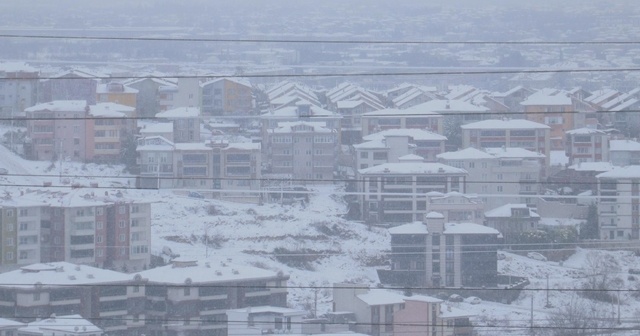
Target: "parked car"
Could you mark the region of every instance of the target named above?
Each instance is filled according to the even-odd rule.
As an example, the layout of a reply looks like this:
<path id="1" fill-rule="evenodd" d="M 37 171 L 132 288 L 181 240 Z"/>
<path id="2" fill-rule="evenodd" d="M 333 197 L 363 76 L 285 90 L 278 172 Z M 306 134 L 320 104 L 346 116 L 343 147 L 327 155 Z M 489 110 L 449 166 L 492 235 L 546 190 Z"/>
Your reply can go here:
<path id="1" fill-rule="evenodd" d="M 463 297 L 457 294 L 451 294 L 453 295 L 449 296 L 449 301 L 452 302 L 463 302 Z"/>
<path id="2" fill-rule="evenodd" d="M 0 168 L 0 175 L 4 175 L 8 174 L 8 170 L 4 168 Z"/>
<path id="3" fill-rule="evenodd" d="M 640 275 L 640 269 L 636 269 L 630 268 L 628 271 L 629 274 Z"/>
<path id="4" fill-rule="evenodd" d="M 188 197 L 195 198 L 204 199 L 204 196 L 201 194 L 197 192 L 193 192 L 193 191 L 188 193 Z"/>
<path id="5" fill-rule="evenodd" d="M 535 260 L 542 261 L 547 261 L 547 258 L 543 255 L 537 252 L 530 252 L 527 254 L 527 258 L 528 257 Z"/>
<path id="6" fill-rule="evenodd" d="M 466 298 L 464 301 L 474 305 L 482 303 L 482 299 L 479 298 L 474 296 L 473 296 Z"/>

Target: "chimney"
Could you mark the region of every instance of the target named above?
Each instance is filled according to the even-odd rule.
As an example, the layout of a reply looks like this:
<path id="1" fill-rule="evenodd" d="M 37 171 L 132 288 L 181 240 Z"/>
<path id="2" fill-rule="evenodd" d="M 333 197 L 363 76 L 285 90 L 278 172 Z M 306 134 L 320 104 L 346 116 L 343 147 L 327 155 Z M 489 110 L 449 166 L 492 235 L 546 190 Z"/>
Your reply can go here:
<path id="1" fill-rule="evenodd" d="M 445 223 L 444 216 L 440 213 L 432 211 L 426 214 L 424 219 L 424 223 L 427 227 L 427 230 L 429 234 L 436 233 L 442 234 L 444 231 L 444 221 Z"/>

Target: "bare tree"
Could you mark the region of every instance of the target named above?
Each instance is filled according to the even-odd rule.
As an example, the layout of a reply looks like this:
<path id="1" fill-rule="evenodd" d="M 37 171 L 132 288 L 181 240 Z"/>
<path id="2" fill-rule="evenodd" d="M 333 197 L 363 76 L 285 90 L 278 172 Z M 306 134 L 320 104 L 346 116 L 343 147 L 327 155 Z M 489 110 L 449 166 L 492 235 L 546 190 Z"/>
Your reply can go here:
<path id="1" fill-rule="evenodd" d="M 551 336 L 577 336 L 588 335 L 592 336 L 601 335 L 611 335 L 615 331 L 614 327 L 616 323 L 613 309 L 597 303 L 577 296 L 573 296 L 570 301 L 558 308 L 554 313 L 550 314 L 549 323 L 547 330 L 547 334 Z"/>
<path id="2" fill-rule="evenodd" d="M 610 255 L 600 252 L 592 251 L 587 254 L 585 262 L 584 271 L 587 278 L 583 285 L 584 290 L 582 294 L 584 297 L 605 302 L 613 302 L 616 298 L 614 290 L 621 287 L 623 280 L 614 274 L 619 274 L 620 267 L 616 259 Z"/>

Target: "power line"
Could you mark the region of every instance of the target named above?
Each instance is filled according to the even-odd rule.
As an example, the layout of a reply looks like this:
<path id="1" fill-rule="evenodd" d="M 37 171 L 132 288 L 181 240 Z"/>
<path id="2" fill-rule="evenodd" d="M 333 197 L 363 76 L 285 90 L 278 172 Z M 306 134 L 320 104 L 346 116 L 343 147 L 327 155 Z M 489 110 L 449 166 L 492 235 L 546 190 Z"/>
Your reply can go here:
<path id="1" fill-rule="evenodd" d="M 514 117 L 513 120 L 529 120 L 524 118 L 520 119 L 515 117 L 533 115 L 566 114 L 604 114 L 627 113 L 639 113 L 640 109 L 627 109 L 615 111 L 605 110 L 581 111 L 577 110 L 567 111 L 533 111 L 529 112 L 519 111 L 475 111 L 463 112 L 452 110 L 451 112 L 437 111 L 430 111 L 425 109 L 424 113 L 377 113 L 379 112 L 396 108 L 387 108 L 379 110 L 374 114 L 363 114 L 358 116 L 367 118 L 388 117 L 412 117 L 433 118 L 453 116 L 463 116 L 486 115 L 505 116 Z M 153 121 L 169 122 L 173 119 L 180 119 L 180 117 L 170 118 L 161 117 L 125 116 L 120 117 L 114 116 L 96 116 L 60 117 L 56 116 L 49 117 L 39 116 L 29 117 L 16 116 L 12 117 L 0 117 L 0 121 L 11 121 L 16 122 L 23 121 L 80 120 L 128 120 Z M 252 115 L 248 113 L 243 115 L 200 116 L 183 118 L 202 120 L 212 122 L 219 120 L 239 120 L 246 119 L 255 120 L 256 118 L 275 119 L 281 118 L 286 119 L 297 119 L 301 120 L 312 119 L 323 119 L 339 117 L 339 118 L 346 117 L 337 112 L 333 115 L 319 115 L 301 116 L 297 115 L 287 116 L 279 116 L 270 112 L 277 112 L 278 108 L 267 111 L 262 111 L 258 114 Z M 35 115 L 43 113 L 44 110 L 28 111 Z M 417 109 L 419 105 L 404 110 L 408 111 Z M 73 113 L 73 111 L 69 111 L 65 113 Z M 494 120 L 494 118 L 490 118 L 486 120 Z"/>
<path id="2" fill-rule="evenodd" d="M 184 37 L 178 38 L 156 37 L 128 37 L 106 36 L 73 36 L 18 34 L 0 34 L 0 38 L 21 39 L 89 40 L 137 41 L 183 42 L 221 42 L 244 43 L 304 43 L 311 44 L 315 43 L 336 44 L 389 44 L 394 45 L 415 44 L 438 45 L 521 45 L 545 46 L 552 45 L 639 45 L 640 41 L 445 41 L 411 40 L 398 41 L 386 40 L 338 40 L 316 39 L 249 39 L 227 38 L 194 38 Z"/>
<path id="3" fill-rule="evenodd" d="M 176 75 L 154 76 L 92 76 L 91 79 L 102 79 L 106 80 L 121 79 L 164 79 L 168 78 L 179 79 L 206 79 L 229 78 L 287 78 L 350 77 L 372 77 L 379 76 L 383 77 L 394 76 L 428 76 L 451 75 L 488 75 L 511 74 L 538 74 L 561 73 L 585 73 L 600 72 L 604 73 L 619 72 L 639 72 L 640 68 L 629 67 L 627 68 L 584 68 L 564 69 L 560 68 L 554 69 L 530 69 L 508 70 L 469 70 L 447 71 L 413 72 L 382 72 L 378 73 L 366 72 L 342 73 L 273 74 L 251 74 L 205 75 Z M 60 77 L 48 76 L 37 76 L 28 80 L 44 80 L 61 79 Z M 85 80 L 88 78 L 80 77 L 69 77 L 63 79 L 72 79 Z M 16 78 L 0 78 L 0 80 L 16 80 Z M 22 81 L 26 78 L 20 78 Z"/>

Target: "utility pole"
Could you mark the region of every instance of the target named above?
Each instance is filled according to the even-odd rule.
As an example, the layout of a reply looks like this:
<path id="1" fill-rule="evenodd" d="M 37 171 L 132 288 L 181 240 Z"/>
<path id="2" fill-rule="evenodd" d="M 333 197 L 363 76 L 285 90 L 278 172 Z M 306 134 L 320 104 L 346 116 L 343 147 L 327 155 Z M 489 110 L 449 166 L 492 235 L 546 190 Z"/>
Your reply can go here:
<path id="1" fill-rule="evenodd" d="M 620 294 L 621 290 L 619 289 L 618 288 L 617 295 L 617 323 L 620 324 L 621 324 L 621 309 Z"/>
<path id="2" fill-rule="evenodd" d="M 549 274 L 547 274 L 546 277 L 546 303 L 545 307 L 548 308 L 552 307 L 551 306 L 549 300 Z"/>
<path id="3" fill-rule="evenodd" d="M 532 295 L 531 299 L 530 322 L 531 334 L 533 335 L 535 331 L 534 326 L 534 318 L 533 311 L 534 313 L 533 307 L 534 299 Z"/>

